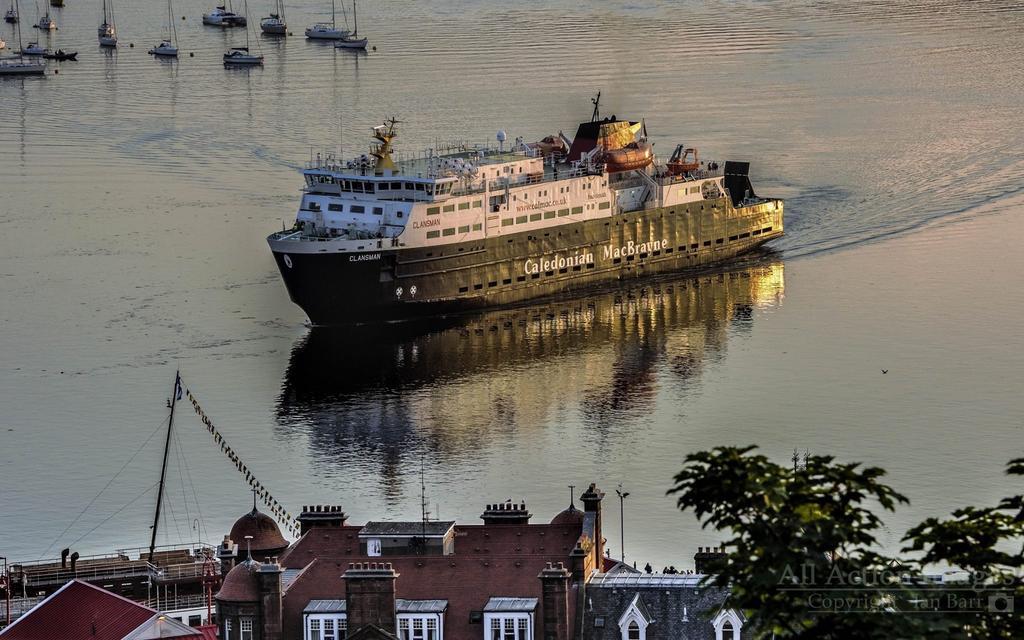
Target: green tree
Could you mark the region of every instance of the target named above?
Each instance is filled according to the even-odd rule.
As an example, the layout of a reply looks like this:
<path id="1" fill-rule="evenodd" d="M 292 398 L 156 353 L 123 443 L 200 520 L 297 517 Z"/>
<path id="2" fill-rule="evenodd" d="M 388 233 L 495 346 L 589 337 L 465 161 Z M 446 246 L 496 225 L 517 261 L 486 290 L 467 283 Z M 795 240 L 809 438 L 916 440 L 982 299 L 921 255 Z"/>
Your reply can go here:
<path id="1" fill-rule="evenodd" d="M 878 553 L 876 534 L 883 524 L 876 511 L 892 511 L 908 499 L 880 481 L 885 470 L 853 463 L 837 463 L 832 456 L 807 456 L 804 465 L 781 466 L 748 448 L 721 447 L 688 455 L 668 494 L 676 494 L 680 510 L 692 510 L 704 526 L 727 536 L 723 556 L 708 567 L 708 582 L 730 590 L 730 606 L 744 612 L 756 634 L 760 637 L 833 639 L 868 638 L 1024 638 L 1019 629 L 1020 613 L 993 614 L 938 611 L 946 608 L 933 600 L 938 592 L 922 578 L 921 567 L 931 562 L 953 565 L 990 576 L 999 568 L 1000 579 L 1008 580 L 1012 569 L 1020 566 L 1021 555 L 1002 553 L 995 548 L 1019 535 L 1024 502 L 1020 497 L 1007 499 L 997 509 L 957 511 L 951 521 L 930 520 L 909 532 L 905 539 L 918 558 L 906 563 Z M 1020 473 L 1024 465 L 1019 460 L 1011 464 L 1011 473 Z"/>

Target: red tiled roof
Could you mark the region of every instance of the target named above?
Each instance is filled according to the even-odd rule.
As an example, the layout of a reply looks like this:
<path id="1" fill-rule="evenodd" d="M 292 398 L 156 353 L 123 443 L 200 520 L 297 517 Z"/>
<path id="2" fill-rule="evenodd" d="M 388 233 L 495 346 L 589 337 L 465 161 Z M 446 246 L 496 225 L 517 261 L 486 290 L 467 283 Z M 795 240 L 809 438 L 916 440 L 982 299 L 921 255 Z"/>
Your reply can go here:
<path id="1" fill-rule="evenodd" d="M 287 639 L 300 638 L 302 610 L 311 599 L 345 599 L 345 584 L 341 577 L 350 562 L 390 561 L 399 576 L 395 583 L 396 597 L 407 599 L 446 599 L 450 603 L 445 618 L 445 640 L 476 640 L 484 634 L 481 625 L 470 623 L 470 612 L 482 610 L 490 597 L 503 596 L 542 598 L 541 583 L 538 576 L 550 561 L 569 563 L 569 556 L 582 531 L 582 523 L 566 524 L 502 524 L 455 526 L 455 554 L 367 557 L 359 554 L 358 526 L 313 528 L 280 558 L 284 568 L 304 568 L 315 559 L 315 563 L 291 584 L 284 596 L 284 632 Z M 573 620 L 576 597 L 574 591 L 570 596 L 569 621 Z"/>
<path id="2" fill-rule="evenodd" d="M 288 543 L 281 533 L 277 524 L 273 518 L 255 509 L 239 518 L 232 527 L 230 533 L 231 540 L 238 544 L 240 550 L 245 551 L 247 542 L 245 536 L 252 536 L 251 545 L 251 551 L 259 554 L 263 552 L 281 550 L 287 547 Z"/>
<path id="3" fill-rule="evenodd" d="M 248 560 L 237 565 L 228 572 L 215 598 L 220 601 L 237 602 L 256 602 L 260 601 L 260 595 L 257 572 L 259 566 L 258 562 Z"/>
<path id="4" fill-rule="evenodd" d="M 120 640 L 152 617 L 156 611 L 98 587 L 79 580 L 74 579 L 0 633 L 0 638 L 6 640 Z"/>
<path id="5" fill-rule="evenodd" d="M 203 625 L 196 627 L 197 631 L 201 632 L 203 636 L 203 640 L 218 640 L 218 625 L 207 624 L 209 625 Z"/>

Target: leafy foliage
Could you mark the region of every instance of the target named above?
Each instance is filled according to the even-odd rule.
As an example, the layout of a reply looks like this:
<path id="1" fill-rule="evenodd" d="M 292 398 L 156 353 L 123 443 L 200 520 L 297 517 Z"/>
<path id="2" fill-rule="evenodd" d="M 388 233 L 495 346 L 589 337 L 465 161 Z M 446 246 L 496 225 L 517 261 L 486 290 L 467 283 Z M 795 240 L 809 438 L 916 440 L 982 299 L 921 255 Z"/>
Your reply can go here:
<path id="1" fill-rule="evenodd" d="M 1024 610 L 1024 594 L 1011 570 L 1021 568 L 1021 554 L 1004 551 L 1007 542 L 1021 537 L 1024 498 L 1007 498 L 996 509 L 961 509 L 949 520 L 931 519 L 908 532 L 905 540 L 919 557 L 905 564 L 876 552 L 876 533 L 884 524 L 876 512 L 893 510 L 908 499 L 881 481 L 886 471 L 853 463 L 838 463 L 832 456 L 808 456 L 802 466 L 780 466 L 749 447 L 721 447 L 688 455 L 668 494 L 676 494 L 678 508 L 691 511 L 708 527 L 730 537 L 706 569 L 708 582 L 730 590 L 730 606 L 744 612 L 756 634 L 762 637 L 831 639 L 864 638 L 1024 638 L 1020 612 L 987 613 L 963 604 L 968 597 L 987 605 L 993 576 L 1019 594 L 1019 605 Z M 970 570 L 975 581 L 963 589 L 931 584 L 924 579 L 920 569 L 931 562 Z M 1024 475 L 1023 459 L 1010 462 L 1010 473 Z"/>

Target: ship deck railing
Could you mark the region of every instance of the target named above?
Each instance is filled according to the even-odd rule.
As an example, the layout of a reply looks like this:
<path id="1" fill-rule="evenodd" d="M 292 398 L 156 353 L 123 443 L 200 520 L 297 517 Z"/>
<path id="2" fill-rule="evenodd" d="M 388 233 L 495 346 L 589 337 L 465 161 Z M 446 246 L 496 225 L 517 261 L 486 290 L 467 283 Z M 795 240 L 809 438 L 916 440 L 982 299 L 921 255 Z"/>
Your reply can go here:
<path id="1" fill-rule="evenodd" d="M 75 567 L 72 571 L 70 559 L 65 566 L 58 560 L 48 559 L 14 562 L 10 564 L 10 574 L 13 582 L 23 581 L 30 585 L 51 584 L 78 578 L 87 580 L 114 577 L 129 577 L 141 575 L 155 575 L 166 567 L 200 562 L 206 554 L 213 558 L 216 550 L 203 542 L 187 545 L 168 545 L 155 547 L 154 563 L 148 562 L 149 547 L 119 549 L 114 554 L 101 554 L 79 557 L 75 562 Z"/>
<path id="2" fill-rule="evenodd" d="M 183 610 L 203 608 L 207 606 L 207 599 L 206 595 L 202 593 L 197 594 L 175 595 L 150 598 L 141 602 L 144 605 L 165 613 Z"/>

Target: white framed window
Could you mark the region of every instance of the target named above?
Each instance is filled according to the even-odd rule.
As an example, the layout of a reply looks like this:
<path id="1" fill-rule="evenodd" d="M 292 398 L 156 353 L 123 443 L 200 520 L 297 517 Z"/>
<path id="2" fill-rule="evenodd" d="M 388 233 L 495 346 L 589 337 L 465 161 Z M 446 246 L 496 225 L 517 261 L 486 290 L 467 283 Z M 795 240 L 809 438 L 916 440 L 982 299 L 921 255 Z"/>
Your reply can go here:
<path id="1" fill-rule="evenodd" d="M 646 640 L 646 634 L 647 628 L 651 621 L 646 612 L 646 609 L 640 601 L 640 596 L 637 594 L 620 618 L 619 622 L 620 636 L 622 640 Z"/>
<path id="2" fill-rule="evenodd" d="M 397 618 L 398 624 L 398 635 L 401 640 L 442 640 L 442 624 L 439 614 L 398 614 Z"/>
<path id="3" fill-rule="evenodd" d="M 712 622 L 715 632 L 715 636 L 716 640 L 740 640 L 740 633 L 743 623 L 742 618 L 733 610 L 729 609 L 720 611 L 718 615 L 714 618 Z"/>
<path id="4" fill-rule="evenodd" d="M 367 555 L 372 557 L 376 557 L 381 556 L 381 540 L 377 538 L 371 538 L 367 540 Z"/>
<path id="5" fill-rule="evenodd" d="M 533 640 L 533 626 L 532 613 L 495 612 L 493 613 L 485 613 L 485 640 Z"/>
<path id="6" fill-rule="evenodd" d="M 240 618 L 240 640 L 253 640 L 253 622 L 252 618 Z"/>
<path id="7" fill-rule="evenodd" d="M 307 614 L 304 632 L 304 640 L 344 640 L 347 636 L 347 618 L 345 613 L 329 613 L 325 614 Z"/>
<path id="8" fill-rule="evenodd" d="M 229 617 L 224 620 L 224 636 L 225 640 L 231 640 L 232 628 L 232 621 Z"/>

